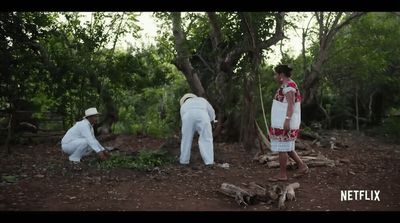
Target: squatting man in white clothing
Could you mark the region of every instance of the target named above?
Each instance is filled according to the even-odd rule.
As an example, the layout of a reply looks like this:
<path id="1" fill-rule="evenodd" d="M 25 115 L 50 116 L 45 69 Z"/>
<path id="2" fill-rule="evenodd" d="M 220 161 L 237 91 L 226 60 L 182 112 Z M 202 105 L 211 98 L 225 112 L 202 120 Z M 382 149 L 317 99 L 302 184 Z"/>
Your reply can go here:
<path id="1" fill-rule="evenodd" d="M 74 126 L 70 128 L 62 139 L 61 143 L 62 151 L 70 155 L 69 160 L 75 163 L 79 163 L 82 157 L 88 155 L 94 151 L 97 153 L 102 160 L 106 160 L 110 155 L 106 149 L 101 145 L 95 137 L 94 132 L 93 125 L 98 124 L 98 117 L 101 113 L 98 113 L 96 108 L 90 108 L 85 111 L 85 115 L 81 121 L 76 122 Z"/>
<path id="2" fill-rule="evenodd" d="M 215 112 L 213 108 L 209 102 L 205 99 L 196 95 L 191 93 L 186 93 L 180 100 L 180 112 L 182 124 L 182 128 L 181 131 L 182 135 L 180 153 L 180 164 L 189 164 L 192 142 L 194 133 L 196 132 L 199 134 L 199 138 L 198 142 L 201 156 L 206 166 L 207 165 L 213 165 L 214 161 L 213 138 L 211 122 L 216 122 L 215 117 Z"/>

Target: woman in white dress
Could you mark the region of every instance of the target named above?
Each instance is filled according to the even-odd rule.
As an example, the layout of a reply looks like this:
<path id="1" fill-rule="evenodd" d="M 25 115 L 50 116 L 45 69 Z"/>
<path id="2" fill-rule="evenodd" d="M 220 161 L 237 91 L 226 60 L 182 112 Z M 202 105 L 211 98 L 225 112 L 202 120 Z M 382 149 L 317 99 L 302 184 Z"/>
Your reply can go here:
<path id="1" fill-rule="evenodd" d="M 297 164 L 299 169 L 296 175 L 299 176 L 309 173 L 309 168 L 301 159 L 295 151 L 295 141 L 299 133 L 299 129 L 301 121 L 301 95 L 296 83 L 290 78 L 292 69 L 287 65 L 279 65 L 274 68 L 275 73 L 273 78 L 281 84 L 274 97 L 271 112 L 271 126 L 270 130 L 271 148 L 273 152 L 279 152 L 280 171 L 278 175 L 269 179 L 271 181 L 285 181 L 288 179 L 286 170 L 287 168 L 288 154 Z"/>

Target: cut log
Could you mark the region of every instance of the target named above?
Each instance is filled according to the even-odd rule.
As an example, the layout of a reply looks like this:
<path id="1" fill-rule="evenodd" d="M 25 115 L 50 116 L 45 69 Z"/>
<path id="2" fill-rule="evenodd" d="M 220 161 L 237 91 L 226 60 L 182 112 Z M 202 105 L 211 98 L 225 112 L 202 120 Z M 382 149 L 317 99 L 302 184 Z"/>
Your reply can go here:
<path id="1" fill-rule="evenodd" d="M 262 155 L 258 155 L 260 156 L 255 157 L 255 161 L 256 159 L 259 163 L 263 164 L 267 162 L 268 160 L 268 155 L 264 154 Z"/>
<path id="2" fill-rule="evenodd" d="M 335 166 L 335 162 L 332 160 L 309 160 L 309 161 L 305 163 L 310 167 L 319 167 L 324 166 L 333 167 Z"/>
<path id="3" fill-rule="evenodd" d="M 312 132 L 300 131 L 300 137 L 304 139 L 313 140 L 321 140 L 321 136 L 318 135 L 318 133 Z"/>
<path id="4" fill-rule="evenodd" d="M 249 189 L 250 193 L 255 195 L 255 199 L 259 200 L 260 201 L 266 202 L 270 200 L 269 194 L 267 194 L 267 192 L 266 188 L 263 187 L 254 182 L 250 182 L 248 186 L 248 191 Z"/>
<path id="5" fill-rule="evenodd" d="M 315 152 L 313 151 L 308 150 L 306 151 L 299 151 L 296 153 L 300 156 L 306 156 L 311 155 Z"/>
<path id="6" fill-rule="evenodd" d="M 300 184 L 297 182 L 295 183 L 290 184 L 286 187 L 287 191 L 287 200 L 291 200 L 290 201 L 297 199 L 295 197 L 295 192 L 294 190 L 300 187 Z"/>
<path id="7" fill-rule="evenodd" d="M 307 162 L 311 160 L 318 160 L 319 158 L 318 157 L 310 156 L 302 156 L 301 159 L 305 162 Z"/>
<path id="8" fill-rule="evenodd" d="M 267 162 L 268 169 L 269 168 L 276 168 L 280 166 L 279 162 L 277 161 L 271 161 Z"/>
<path id="9" fill-rule="evenodd" d="M 282 194 L 283 190 L 283 189 L 282 185 L 271 185 L 273 186 L 269 186 L 268 195 L 271 199 L 271 200 L 275 200 L 274 201 L 278 199 L 280 194 Z"/>
<path id="10" fill-rule="evenodd" d="M 289 184 L 285 189 L 279 199 L 278 206 L 279 209 L 284 209 L 286 208 L 285 201 L 288 200 L 294 200 L 295 198 L 295 194 L 294 190 L 300 187 L 300 185 L 297 181 L 296 183 Z"/>
<path id="11" fill-rule="evenodd" d="M 228 196 L 233 197 L 239 206 L 245 207 L 249 205 L 253 204 L 257 201 L 261 201 L 270 204 L 277 202 L 280 209 L 285 208 L 285 200 L 295 200 L 295 189 L 299 188 L 300 184 L 296 182 L 288 185 L 284 187 L 282 184 L 266 185 L 266 188 L 254 182 L 250 182 L 249 184 L 244 184 L 247 188 L 244 189 L 229 183 L 223 183 L 219 191 L 220 192 Z"/>
<path id="12" fill-rule="evenodd" d="M 336 162 L 327 158 L 321 154 L 319 154 L 315 156 L 309 156 L 311 155 L 305 156 L 300 156 L 304 163 L 305 163 L 310 167 L 316 167 L 323 166 L 334 167 Z M 265 159 L 268 167 L 269 168 L 277 168 L 280 166 L 279 161 L 279 156 L 277 155 L 265 155 L 259 158 L 261 159 L 260 163 L 265 163 Z M 298 165 L 291 159 L 289 159 L 287 163 L 288 168 L 293 169 Z"/>
<path id="13" fill-rule="evenodd" d="M 278 207 L 280 209 L 284 209 L 286 208 L 285 203 L 287 192 L 287 190 L 284 190 L 282 194 L 279 198 Z"/>
<path id="14" fill-rule="evenodd" d="M 275 160 L 271 161 L 268 161 L 267 164 L 268 168 L 276 168 L 280 167 L 279 161 Z M 291 168 L 297 164 L 294 161 L 290 160 L 287 163 L 287 167 L 291 169 L 293 169 Z"/>
<path id="15" fill-rule="evenodd" d="M 295 149 L 298 150 L 309 150 L 309 146 L 303 141 L 305 140 L 297 139 L 295 145 Z"/>
<path id="16" fill-rule="evenodd" d="M 254 203 L 254 194 L 251 193 L 239 187 L 232 184 L 226 183 L 222 183 L 220 190 L 222 193 L 228 196 L 235 198 L 235 200 L 238 204 L 239 206 L 243 206 L 245 207 L 249 205 L 250 204 Z"/>

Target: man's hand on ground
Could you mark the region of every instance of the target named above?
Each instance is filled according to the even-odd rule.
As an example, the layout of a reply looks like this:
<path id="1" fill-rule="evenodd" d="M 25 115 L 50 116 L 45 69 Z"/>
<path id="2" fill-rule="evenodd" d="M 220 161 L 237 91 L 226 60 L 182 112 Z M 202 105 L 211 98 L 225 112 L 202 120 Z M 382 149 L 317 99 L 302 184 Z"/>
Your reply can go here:
<path id="1" fill-rule="evenodd" d="M 105 150 L 103 151 L 98 152 L 98 154 L 101 160 L 106 160 L 110 157 L 110 153 L 109 155 L 108 151 Z"/>

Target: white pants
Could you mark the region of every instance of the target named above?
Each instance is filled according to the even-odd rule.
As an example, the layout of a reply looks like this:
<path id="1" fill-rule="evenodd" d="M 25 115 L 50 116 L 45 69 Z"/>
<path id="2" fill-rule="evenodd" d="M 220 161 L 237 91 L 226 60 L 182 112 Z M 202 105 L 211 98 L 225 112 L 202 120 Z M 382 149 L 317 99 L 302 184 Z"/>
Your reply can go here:
<path id="1" fill-rule="evenodd" d="M 199 135 L 199 140 L 198 142 L 201 156 L 203 160 L 206 165 L 212 164 L 214 163 L 213 142 L 213 138 L 211 124 L 207 112 L 202 110 L 195 109 L 185 112 L 182 118 L 182 136 L 181 145 L 180 164 L 188 164 L 190 160 L 190 156 L 193 137 L 195 130 Z"/>
<path id="2" fill-rule="evenodd" d="M 89 145 L 86 139 L 78 138 L 80 139 L 76 139 L 68 143 L 62 144 L 62 151 L 70 155 L 69 158 L 70 161 L 79 162 L 82 157 L 88 155 L 93 151 Z"/>

